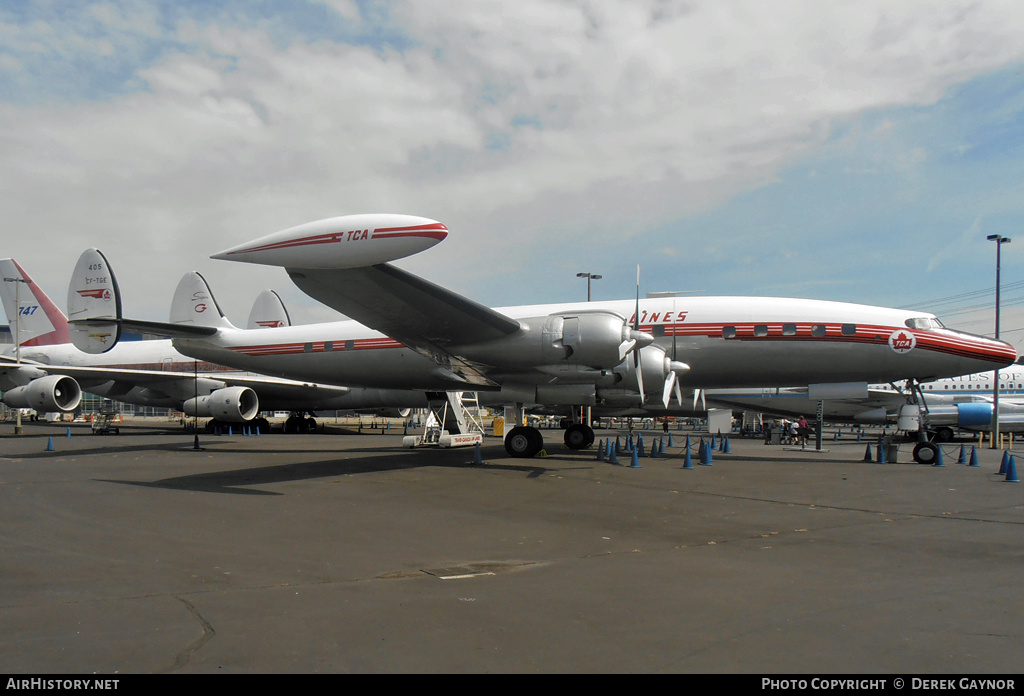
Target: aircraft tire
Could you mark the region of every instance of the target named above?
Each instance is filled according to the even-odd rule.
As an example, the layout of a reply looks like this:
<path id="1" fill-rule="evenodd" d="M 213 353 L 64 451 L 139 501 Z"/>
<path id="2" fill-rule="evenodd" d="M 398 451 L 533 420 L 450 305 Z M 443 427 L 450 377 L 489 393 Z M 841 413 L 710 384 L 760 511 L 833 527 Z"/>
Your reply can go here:
<path id="1" fill-rule="evenodd" d="M 593 444 L 595 437 L 593 429 L 585 424 L 581 424 L 577 423 L 569 426 L 564 433 L 564 443 L 570 449 L 577 450 L 584 449 Z"/>
<path id="2" fill-rule="evenodd" d="M 506 450 L 510 456 L 518 458 L 533 458 L 543 447 L 543 437 L 537 429 L 530 427 L 516 426 L 506 436 L 504 441 Z"/>
<path id="3" fill-rule="evenodd" d="M 921 442 L 914 446 L 913 455 L 914 461 L 920 464 L 924 464 L 933 465 L 938 458 L 939 446 L 932 442 Z"/>

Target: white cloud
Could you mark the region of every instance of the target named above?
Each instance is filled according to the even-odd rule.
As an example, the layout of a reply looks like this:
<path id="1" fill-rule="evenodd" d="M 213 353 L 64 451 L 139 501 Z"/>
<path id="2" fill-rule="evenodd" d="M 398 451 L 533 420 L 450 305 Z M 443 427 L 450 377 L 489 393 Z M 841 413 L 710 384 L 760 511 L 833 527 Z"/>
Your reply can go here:
<path id="1" fill-rule="evenodd" d="M 410 40 L 404 48 L 310 40 L 281 41 L 271 19 L 245 26 L 185 17 L 177 21 L 155 64 L 138 63 L 127 80 L 144 88 L 92 101 L 45 101 L 0 104 L 0 202 L 9 229 L 20 231 L 1 253 L 15 255 L 47 286 L 62 291 L 79 248 L 97 245 L 109 254 L 125 287 L 146 288 L 138 309 L 160 319 L 179 274 L 199 266 L 240 321 L 252 297 L 270 281 L 285 290 L 281 272 L 206 261 L 208 255 L 229 245 L 304 221 L 349 212 L 386 210 L 436 216 L 456 232 L 441 251 L 402 264 L 471 294 L 496 276 L 527 274 L 538 254 L 576 258 L 587 245 L 644 235 L 649 229 L 718 205 L 736 193 L 773 180 L 780 168 L 831 137 L 833 125 L 882 106 L 934 103 L 950 85 L 1023 58 L 1024 13 L 1011 3 L 582 2 L 455 0 L 446 4 L 394 3 L 391 20 Z M 95 54 L 158 35 L 159 19 L 145 2 L 93 7 L 88 32 L 61 25 L 60 42 L 68 51 Z M 24 52 L 58 50 L 53 25 L 36 23 L 16 28 Z M 366 28 L 352 2 L 324 3 L 352 22 Z M 48 234 L 53 257 L 44 262 L 35 233 Z M 0 67 L 17 72 L 24 53 L 4 55 Z M 467 276 L 447 277 L 438 260 L 465 268 Z"/>

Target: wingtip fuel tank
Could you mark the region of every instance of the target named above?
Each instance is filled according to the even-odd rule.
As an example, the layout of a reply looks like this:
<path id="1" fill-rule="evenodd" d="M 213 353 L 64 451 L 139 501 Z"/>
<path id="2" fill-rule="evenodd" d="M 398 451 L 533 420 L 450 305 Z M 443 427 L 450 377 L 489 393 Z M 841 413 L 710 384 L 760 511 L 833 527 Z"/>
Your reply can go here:
<path id="1" fill-rule="evenodd" d="M 369 266 L 405 257 L 426 250 L 446 238 L 449 229 L 443 224 L 430 218 L 397 214 L 358 214 L 325 219 L 303 224 L 245 243 L 215 254 L 210 258 L 292 268 L 339 269 Z"/>

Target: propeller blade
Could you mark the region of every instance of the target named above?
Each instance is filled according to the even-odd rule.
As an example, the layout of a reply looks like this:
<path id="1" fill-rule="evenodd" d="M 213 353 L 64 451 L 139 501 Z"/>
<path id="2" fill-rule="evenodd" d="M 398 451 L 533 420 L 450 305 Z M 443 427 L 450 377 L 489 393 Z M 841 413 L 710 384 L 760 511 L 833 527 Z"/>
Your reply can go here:
<path id="1" fill-rule="evenodd" d="M 703 410 L 706 410 L 706 405 L 705 396 L 703 390 L 699 389 L 695 389 L 693 393 L 693 407 L 695 411 L 696 409 L 698 397 L 701 403 Z"/>
<path id="2" fill-rule="evenodd" d="M 682 396 L 682 392 L 680 384 L 677 379 L 674 387 L 674 391 L 677 403 L 681 406 L 683 405 Z"/>
<path id="3" fill-rule="evenodd" d="M 673 389 L 678 387 L 676 373 L 670 371 L 665 383 L 663 390 L 662 399 L 663 404 L 666 409 L 668 408 Z"/>
<path id="4" fill-rule="evenodd" d="M 636 358 L 635 370 L 637 378 L 638 387 L 641 399 L 641 403 L 645 402 L 646 398 L 644 393 L 643 380 L 641 364 L 639 356 L 640 352 L 639 350 L 633 352 Z"/>
<path id="5" fill-rule="evenodd" d="M 620 344 L 619 349 L 619 354 L 620 360 L 624 359 L 629 352 L 637 345 L 637 339 L 631 339 Z"/>

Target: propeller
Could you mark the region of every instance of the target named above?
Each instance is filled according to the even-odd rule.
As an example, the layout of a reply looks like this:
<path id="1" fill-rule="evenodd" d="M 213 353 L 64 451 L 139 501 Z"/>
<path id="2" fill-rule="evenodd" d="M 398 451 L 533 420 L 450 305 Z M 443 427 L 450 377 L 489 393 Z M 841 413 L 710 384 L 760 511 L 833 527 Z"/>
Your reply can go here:
<path id="1" fill-rule="evenodd" d="M 641 365 L 640 350 L 634 350 L 634 364 L 640 396 L 641 404 L 646 401 L 643 384 Z M 636 298 L 633 331 L 639 334 L 639 305 L 640 283 L 640 267 L 638 263 L 637 268 L 636 291 Z"/>

